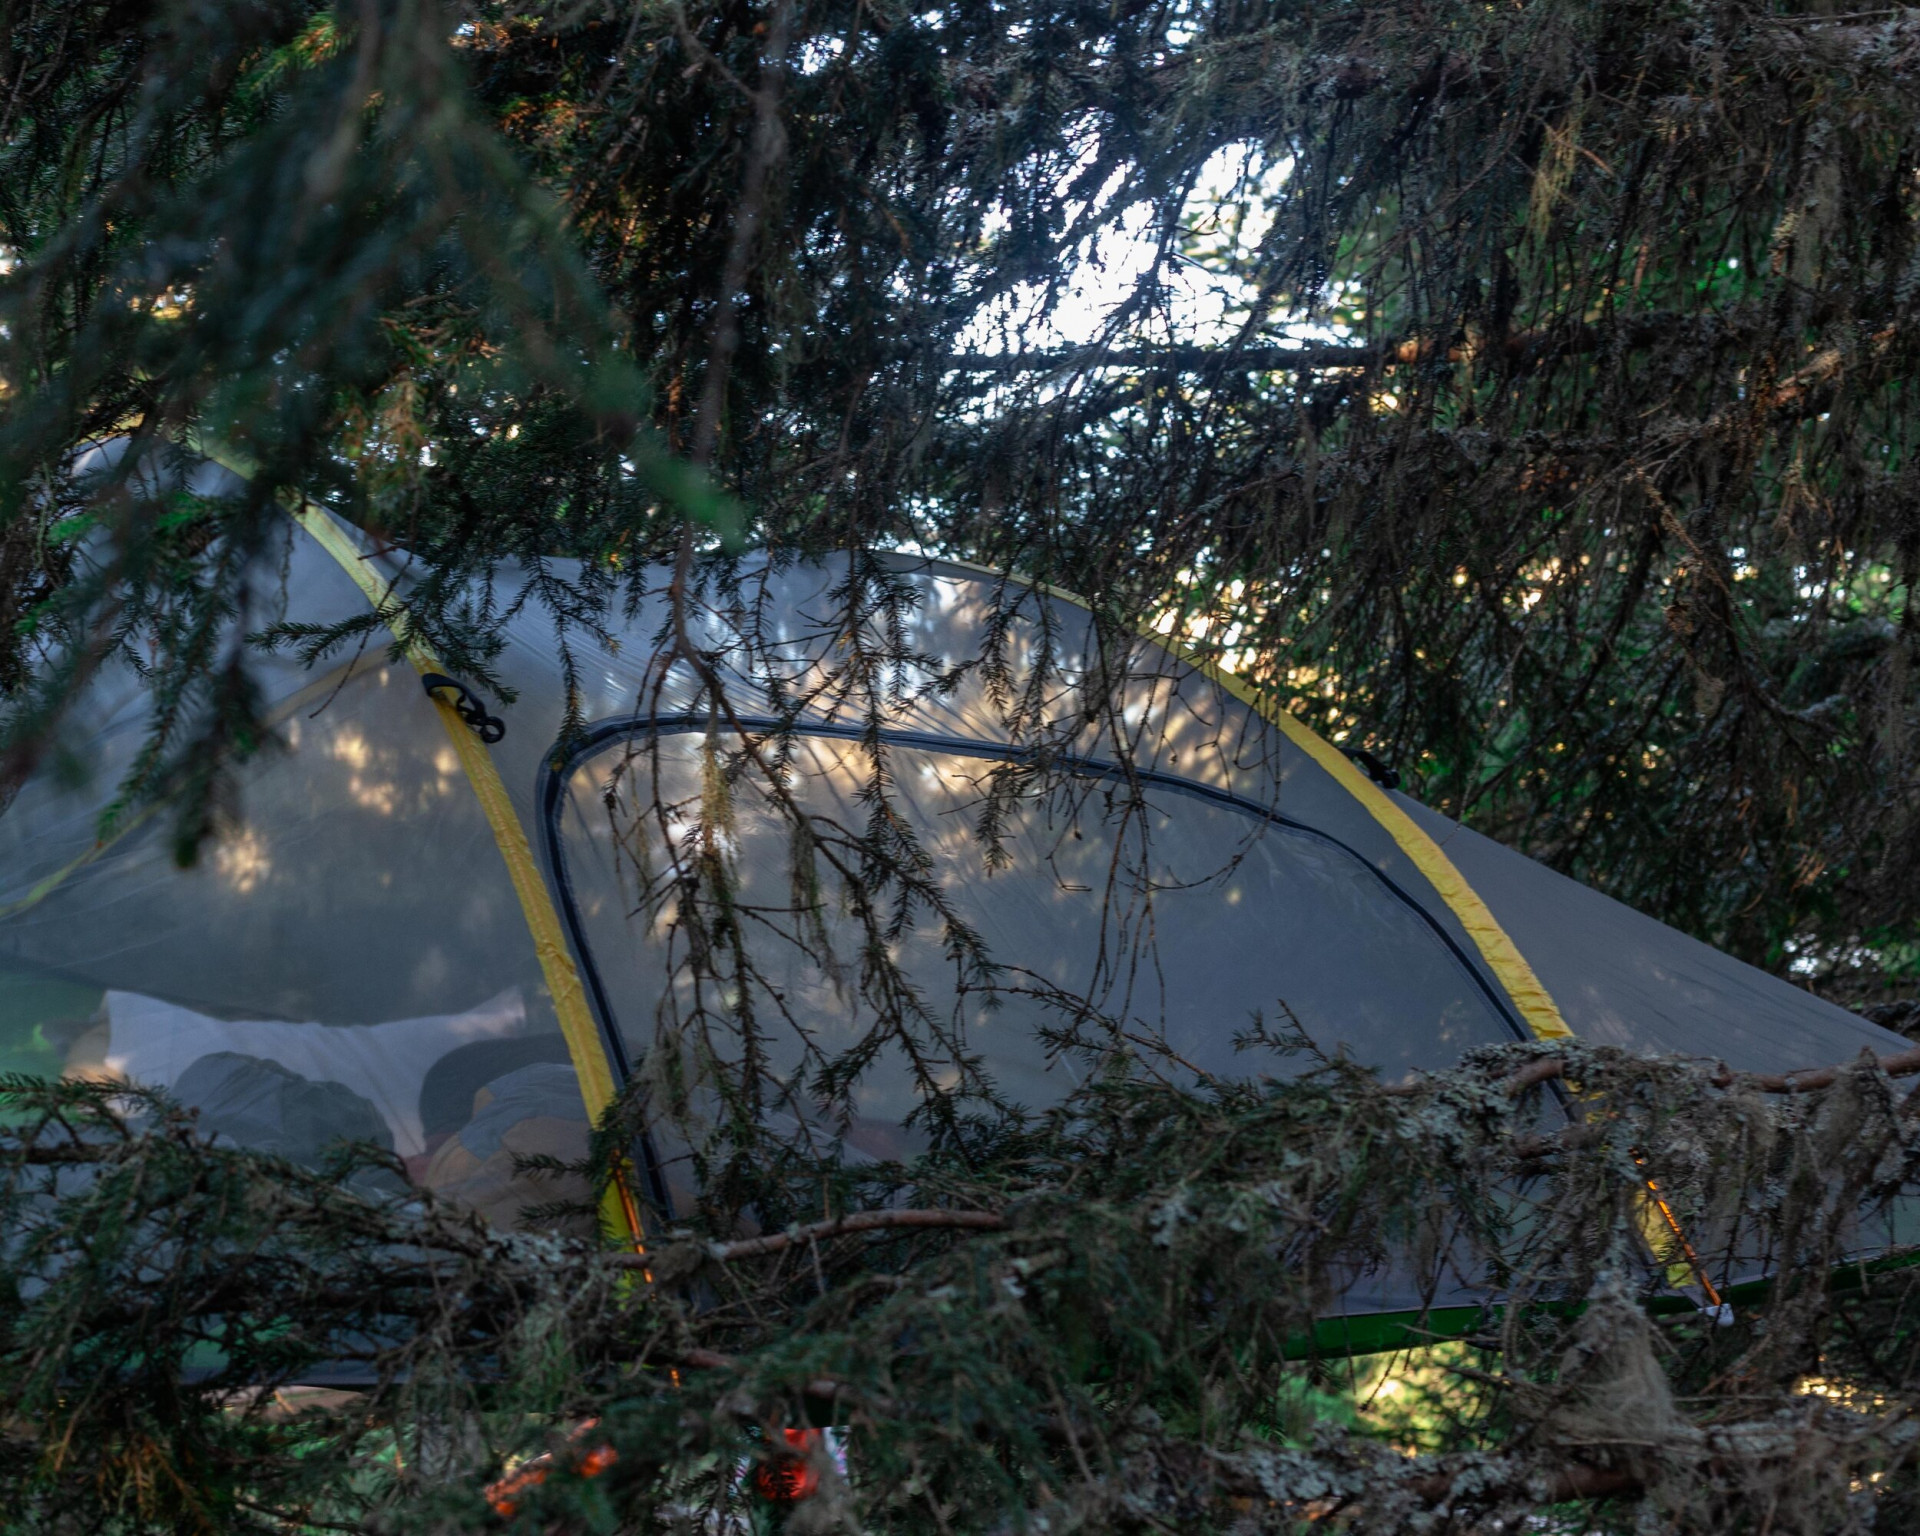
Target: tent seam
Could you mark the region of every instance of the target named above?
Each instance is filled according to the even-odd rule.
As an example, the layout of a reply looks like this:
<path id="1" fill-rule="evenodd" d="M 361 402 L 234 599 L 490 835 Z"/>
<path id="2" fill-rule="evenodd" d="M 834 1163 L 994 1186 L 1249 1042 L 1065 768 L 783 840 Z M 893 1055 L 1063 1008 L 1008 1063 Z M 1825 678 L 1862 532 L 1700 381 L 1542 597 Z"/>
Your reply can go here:
<path id="1" fill-rule="evenodd" d="M 451 703 L 434 694 L 429 696 L 493 831 L 512 880 L 563 1029 L 576 1056 L 575 1067 L 589 1111 L 596 1119 L 618 1092 L 597 1029 L 586 1008 L 584 993 L 532 855 L 531 845 L 490 755 Z M 412 634 L 405 606 L 380 589 L 380 585 L 362 566 L 362 558 L 323 510 L 306 503 L 292 513 L 296 521 L 348 572 L 398 639 L 416 671 L 422 675 L 439 671 L 443 665 L 429 647 Z"/>
<path id="2" fill-rule="evenodd" d="M 1386 830 L 1452 912 L 1535 1038 L 1546 1042 L 1575 1038 L 1551 995 L 1521 951 L 1438 843 L 1337 749 L 1289 711 L 1272 703 L 1243 679 L 1165 636 L 1136 624 L 1138 637 L 1186 663 L 1272 724 L 1347 791 Z M 1021 585 L 1092 612 L 1092 605 L 1078 594 L 1051 584 L 1028 580 L 962 560 L 930 557 L 929 564 L 945 564 Z"/>

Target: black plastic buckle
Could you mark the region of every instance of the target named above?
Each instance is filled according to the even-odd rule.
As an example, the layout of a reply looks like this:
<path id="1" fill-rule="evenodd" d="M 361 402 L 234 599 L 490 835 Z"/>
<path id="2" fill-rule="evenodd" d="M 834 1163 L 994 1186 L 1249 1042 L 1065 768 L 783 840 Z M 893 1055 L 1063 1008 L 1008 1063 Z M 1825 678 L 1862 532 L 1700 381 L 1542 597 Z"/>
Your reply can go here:
<path id="1" fill-rule="evenodd" d="M 1363 770 L 1374 783 L 1387 790 L 1398 790 L 1401 786 L 1401 775 L 1372 752 L 1357 748 L 1343 749 L 1345 755 Z"/>
<path id="2" fill-rule="evenodd" d="M 453 678 L 437 673 L 424 673 L 421 678 L 424 689 L 431 698 L 443 690 L 450 690 L 455 696 L 450 702 L 462 719 L 485 744 L 492 745 L 503 739 L 505 732 L 504 721 L 488 712 L 481 700 L 463 684 Z"/>

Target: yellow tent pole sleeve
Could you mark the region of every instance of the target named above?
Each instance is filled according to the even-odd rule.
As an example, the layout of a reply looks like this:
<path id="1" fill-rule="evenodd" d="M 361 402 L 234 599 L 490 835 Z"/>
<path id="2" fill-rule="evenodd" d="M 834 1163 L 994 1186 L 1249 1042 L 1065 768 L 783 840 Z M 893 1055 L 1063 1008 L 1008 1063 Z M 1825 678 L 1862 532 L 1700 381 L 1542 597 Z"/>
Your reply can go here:
<path id="1" fill-rule="evenodd" d="M 1438 843 L 1339 750 L 1282 707 L 1271 703 L 1243 680 L 1150 630 L 1141 630 L 1142 637 L 1179 657 L 1270 722 L 1342 785 L 1388 831 L 1454 913 L 1538 1040 L 1573 1040 L 1574 1036 L 1551 996 L 1515 944 Z M 1657 1263 L 1676 1246 L 1682 1257 L 1663 1264 L 1668 1283 L 1677 1289 L 1696 1282 L 1715 1307 L 1721 1299 L 1673 1211 L 1652 1180 L 1646 1180 L 1647 1194 L 1639 1203 L 1640 1230 Z"/>
<path id="2" fill-rule="evenodd" d="M 489 752 L 449 701 L 436 692 L 429 695 L 504 859 L 538 958 L 590 1120 L 596 1125 L 617 1094 L 613 1071 L 550 896 L 533 857 L 529 839 Z M 377 576 L 339 525 L 321 508 L 302 497 L 288 497 L 285 504 L 291 516 L 341 567 L 396 637 L 418 674 L 443 670 L 430 648 L 413 633 L 406 608 Z M 643 1221 L 627 1179 L 616 1175 L 601 1204 L 602 1227 L 612 1239 L 641 1249 L 644 1241 Z M 194 433 L 189 447 L 244 480 L 251 479 L 255 468 L 243 455 Z"/>
<path id="3" fill-rule="evenodd" d="M 1270 722 L 1346 789 L 1389 833 L 1452 910 L 1537 1040 L 1549 1041 L 1575 1038 L 1552 998 L 1514 942 L 1440 846 L 1342 752 L 1281 706 L 1272 703 L 1245 681 L 1161 635 L 1142 628 L 1141 636 L 1180 658 Z M 1678 1289 L 1696 1281 L 1714 1306 L 1721 1299 L 1676 1217 L 1654 1183 L 1648 1179 L 1646 1196 L 1638 1205 L 1641 1231 L 1657 1263 L 1664 1248 L 1676 1246 L 1684 1258 L 1663 1264 L 1668 1283 Z M 1056 596 L 1088 606 L 1070 593 L 1054 592 Z"/>
<path id="4" fill-rule="evenodd" d="M 1536 1039 L 1547 1041 L 1575 1038 L 1551 996 L 1516 945 L 1437 842 L 1339 750 L 1296 717 L 1238 677 L 1170 638 L 1138 625 L 1139 636 L 1191 666 L 1270 723 L 1340 784 L 1383 826 L 1453 912 Z M 1684 1258 L 1665 1263 L 1666 1278 L 1677 1289 L 1695 1280 L 1716 1307 L 1721 1299 L 1674 1213 L 1651 1179 L 1647 1181 L 1647 1197 L 1640 1202 L 1640 1227 L 1657 1263 L 1670 1238 Z M 1091 606 L 1078 594 L 1048 584 L 1022 581 L 1023 585 L 1088 611 Z M 963 560 L 941 561 L 999 579 L 1003 574 Z"/>
<path id="5" fill-rule="evenodd" d="M 1272 723 L 1347 789 L 1390 833 L 1455 914 L 1535 1037 L 1544 1041 L 1575 1039 L 1546 988 L 1479 896 L 1436 842 L 1341 752 L 1289 712 L 1266 701 L 1243 680 L 1145 630 L 1142 635 L 1187 662 Z M 1650 1179 L 1639 1212 L 1641 1232 L 1658 1263 L 1663 1249 L 1677 1248 L 1682 1257 L 1663 1264 L 1668 1283 L 1678 1290 L 1693 1281 L 1716 1307 L 1721 1300 L 1676 1216 Z"/>
<path id="6" fill-rule="evenodd" d="M 1569 1040 L 1574 1037 L 1545 986 L 1479 895 L 1433 838 L 1340 751 L 1283 707 L 1273 705 L 1240 678 L 1150 632 L 1145 636 L 1177 655 L 1276 726 L 1293 743 L 1345 788 L 1386 830 L 1451 909 L 1537 1040 Z"/>
<path id="7" fill-rule="evenodd" d="M 549 894 L 534 859 L 526 832 L 487 748 L 448 701 L 435 692 L 432 701 L 503 856 L 533 942 L 590 1118 L 597 1123 L 617 1093 L 612 1069 Z M 442 670 L 429 647 L 412 634 L 406 610 L 372 571 L 360 552 L 324 510 L 304 501 L 291 509 L 295 519 L 358 585 L 421 675 Z M 644 1238 L 637 1206 L 622 1180 L 616 1180 L 602 1206 L 602 1221 L 616 1240 L 638 1243 Z"/>
<path id="8" fill-rule="evenodd" d="M 1293 715 L 1241 679 L 1166 636 L 1142 626 L 1136 628 L 1140 637 L 1184 661 L 1271 723 L 1354 797 L 1393 838 L 1453 913 L 1536 1039 L 1559 1040 L 1574 1038 L 1551 995 L 1479 895 L 1434 840 L 1341 752 Z M 963 560 L 943 559 L 942 563 L 1013 581 L 1086 610 L 1092 606 L 1078 594 L 1048 584 L 1021 580 Z"/>

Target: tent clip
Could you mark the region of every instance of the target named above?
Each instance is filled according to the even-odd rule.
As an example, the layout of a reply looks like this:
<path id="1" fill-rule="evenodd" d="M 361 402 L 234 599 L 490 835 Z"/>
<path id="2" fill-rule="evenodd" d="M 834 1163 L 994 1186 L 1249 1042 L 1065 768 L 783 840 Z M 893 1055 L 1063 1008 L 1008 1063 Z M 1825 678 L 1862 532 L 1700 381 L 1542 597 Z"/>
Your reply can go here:
<path id="1" fill-rule="evenodd" d="M 1357 748 L 1343 749 L 1345 755 L 1360 767 L 1374 783 L 1387 790 L 1398 790 L 1402 783 L 1400 774 L 1372 752 Z"/>
<path id="2" fill-rule="evenodd" d="M 443 690 L 451 690 L 456 697 L 449 701 L 461 718 L 485 744 L 492 745 L 503 739 L 505 732 L 504 722 L 488 712 L 480 699 L 462 683 L 441 673 L 429 672 L 422 674 L 421 680 L 424 688 L 431 698 Z"/>

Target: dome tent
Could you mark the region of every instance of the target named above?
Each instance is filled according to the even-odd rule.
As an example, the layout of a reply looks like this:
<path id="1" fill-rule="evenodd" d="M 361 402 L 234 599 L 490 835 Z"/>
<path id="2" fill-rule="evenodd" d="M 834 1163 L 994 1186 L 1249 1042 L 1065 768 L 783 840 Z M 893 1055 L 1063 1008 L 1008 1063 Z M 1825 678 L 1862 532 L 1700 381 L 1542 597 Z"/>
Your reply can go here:
<path id="1" fill-rule="evenodd" d="M 124 1076 L 188 1095 L 216 1058 L 238 1130 L 279 1102 L 338 1105 L 342 1132 L 378 1123 L 416 1180 L 503 1219 L 554 1192 L 518 1182 L 516 1154 L 579 1155 L 589 1120 L 635 1070 L 713 1116 L 713 1082 L 732 1082 L 770 1124 L 796 1134 L 833 1134 L 852 1157 L 911 1152 L 914 1113 L 944 1093 L 976 1092 L 1031 1107 L 1062 1098 L 1092 1051 L 1117 1041 L 1183 1069 L 1231 1077 L 1292 1070 L 1275 1041 L 1291 1030 L 1391 1076 L 1448 1066 L 1473 1046 L 1569 1035 L 1778 1073 L 1907 1042 L 1584 888 L 1382 787 L 1290 716 L 1148 635 L 1114 642 L 1070 596 L 918 556 L 863 557 L 807 566 L 757 556 L 708 572 L 687 606 L 707 677 L 671 652 L 670 573 L 655 573 L 567 658 L 537 606 L 511 602 L 534 573 L 500 570 L 494 583 L 505 644 L 494 666 L 514 702 L 485 704 L 416 646 L 411 666 L 369 646 L 317 672 L 270 653 L 257 670 L 286 748 L 250 762 L 236 819 L 194 870 L 176 869 L 160 815 L 101 828 L 101 815 L 146 731 L 146 697 L 131 667 L 93 683 L 57 755 L 92 770 L 80 788 L 49 765 L 0 813 L 0 1052 L 10 1067 Z M 405 564 L 309 507 L 271 556 L 278 617 L 320 626 L 353 619 L 405 589 Z M 685 1154 L 663 1123 L 643 1193 L 668 1216 L 689 1194 Z M 1387 1313 L 1432 1304 L 1386 1280 L 1346 1297 L 1348 1313 Z M 286 1125 L 256 1133 L 290 1156 L 318 1155 Z M 541 579 L 579 578 L 556 561 Z"/>

